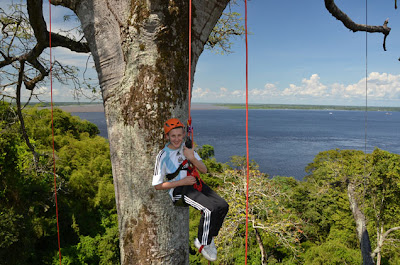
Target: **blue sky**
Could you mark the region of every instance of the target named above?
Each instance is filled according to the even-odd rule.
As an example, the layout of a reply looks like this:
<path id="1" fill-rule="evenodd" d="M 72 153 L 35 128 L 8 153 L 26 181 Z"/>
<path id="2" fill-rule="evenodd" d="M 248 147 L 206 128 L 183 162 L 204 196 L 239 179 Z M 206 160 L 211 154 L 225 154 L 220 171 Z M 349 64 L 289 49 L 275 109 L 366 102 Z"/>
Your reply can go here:
<path id="1" fill-rule="evenodd" d="M 275 1 L 253 0 L 248 3 L 248 21 L 249 31 L 253 33 L 248 37 L 249 53 L 249 103 L 304 104 L 365 105 L 366 47 L 366 37 L 365 32 L 354 33 L 345 28 L 342 23 L 333 18 L 325 8 L 323 0 L 303 1 Z M 399 11 L 394 10 L 394 1 L 368 1 L 368 24 L 382 25 L 385 19 L 389 17 L 389 25 L 392 29 L 386 43 L 387 51 L 382 48 L 383 34 L 368 34 L 368 104 L 382 106 L 400 106 L 400 63 L 398 59 L 400 55 L 399 39 L 400 35 Z M 245 90 L 245 48 L 243 39 L 234 44 L 234 53 L 227 56 L 216 55 L 205 51 L 199 61 L 195 77 L 193 98 L 193 102 L 210 102 L 243 103 Z M 357 23 L 365 24 L 365 1 L 336 1 L 337 5 Z M 242 4 L 237 10 L 244 15 L 244 7 Z"/>
<path id="2" fill-rule="evenodd" d="M 400 106 L 400 63 L 398 59 L 400 55 L 400 10 L 394 10 L 394 1 L 368 0 L 368 24 L 382 25 L 385 19 L 389 17 L 389 25 L 392 29 L 386 43 L 387 51 L 382 51 L 383 35 L 376 33 L 367 35 L 368 52 L 366 53 L 366 32 L 354 33 L 345 28 L 342 23 L 333 18 L 325 8 L 323 0 L 294 1 L 282 1 L 252 0 L 248 3 L 248 23 L 250 34 L 249 39 L 249 103 L 287 104 L 365 105 L 366 54 L 368 57 L 368 106 Z M 232 47 L 233 53 L 228 55 L 218 55 L 207 50 L 204 51 L 199 60 L 194 78 L 192 102 L 223 103 L 245 103 L 245 47 L 244 39 L 237 39 Z M 337 0 L 336 4 L 357 23 L 364 24 L 366 19 L 366 0 L 355 0 L 351 1 Z M 53 49 L 53 54 L 57 60 L 77 66 L 82 73 L 86 64 L 87 56 L 72 53 L 64 49 Z M 62 18 L 65 13 L 72 13 L 64 8 L 52 7 L 52 23 L 54 31 L 60 28 L 69 28 L 78 22 L 64 22 Z M 57 83 L 53 90 L 55 101 L 73 101 L 73 96 L 69 88 Z M 234 8 L 244 16 L 244 3 L 239 0 L 240 5 Z M 44 96 L 48 95 L 48 85 L 44 84 L 41 88 Z M 87 75 L 96 76 L 94 70 L 90 69 Z M 2 0 L 1 7 L 12 0 Z M 44 12 L 47 17 L 48 6 L 44 6 Z"/>

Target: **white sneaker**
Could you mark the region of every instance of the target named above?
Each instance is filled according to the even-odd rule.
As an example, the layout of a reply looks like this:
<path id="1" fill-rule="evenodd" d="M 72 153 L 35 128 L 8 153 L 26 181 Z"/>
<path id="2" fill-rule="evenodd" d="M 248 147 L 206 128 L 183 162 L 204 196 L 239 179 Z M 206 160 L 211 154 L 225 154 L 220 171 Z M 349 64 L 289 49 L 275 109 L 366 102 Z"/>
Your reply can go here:
<path id="1" fill-rule="evenodd" d="M 211 248 L 211 249 L 215 254 L 216 256 L 217 254 L 217 249 L 213 238 L 210 244 Z"/>
<path id="2" fill-rule="evenodd" d="M 194 242 L 194 245 L 198 248 L 200 253 L 208 260 L 211 261 L 215 261 L 217 258 L 217 252 L 214 243 L 214 247 L 212 246 L 213 240 L 212 243 L 209 245 L 201 245 L 197 237 Z"/>

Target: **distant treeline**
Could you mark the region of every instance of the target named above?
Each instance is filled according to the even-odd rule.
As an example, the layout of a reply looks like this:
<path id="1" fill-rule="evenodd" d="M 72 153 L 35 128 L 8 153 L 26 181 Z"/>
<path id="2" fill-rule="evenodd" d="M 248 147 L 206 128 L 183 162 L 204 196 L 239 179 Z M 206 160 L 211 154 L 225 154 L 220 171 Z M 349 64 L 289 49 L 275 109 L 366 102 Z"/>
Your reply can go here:
<path id="1" fill-rule="evenodd" d="M 364 110 L 371 111 L 400 111 L 400 107 L 386 107 L 368 106 L 367 108 L 364 106 L 351 106 L 329 105 L 302 105 L 280 104 L 250 104 L 248 109 L 291 109 L 314 110 L 345 110 L 366 111 Z M 245 109 L 245 104 L 214 104 L 217 106 L 221 106 L 226 107 L 230 109 Z"/>
<path id="2" fill-rule="evenodd" d="M 53 105 L 58 107 L 61 106 L 70 106 L 87 105 L 92 105 L 103 104 L 103 103 L 98 101 L 94 101 L 92 102 L 53 102 Z M 48 107 L 52 106 L 51 105 L 51 102 L 39 102 L 41 103 L 35 102 L 32 102 L 28 103 L 28 106 Z M 17 104 L 12 104 L 15 105 Z"/>
<path id="3" fill-rule="evenodd" d="M 353 106 L 331 105 L 306 105 L 284 104 L 250 104 L 248 109 L 289 109 L 312 110 L 339 110 L 362 111 L 386 111 L 395 112 L 400 111 L 400 107 L 394 107 L 372 106 L 367 107 L 363 106 Z M 96 102 L 54 102 L 53 105 L 58 107 L 61 106 L 68 106 L 89 105 L 93 105 L 102 104 L 102 102 L 94 101 Z M 231 109 L 245 109 L 247 105 L 243 104 L 231 104 L 213 103 L 212 105 L 225 107 Z M 43 102 L 39 103 L 29 103 L 28 106 L 33 106 L 48 107 L 52 106 L 50 102 Z"/>

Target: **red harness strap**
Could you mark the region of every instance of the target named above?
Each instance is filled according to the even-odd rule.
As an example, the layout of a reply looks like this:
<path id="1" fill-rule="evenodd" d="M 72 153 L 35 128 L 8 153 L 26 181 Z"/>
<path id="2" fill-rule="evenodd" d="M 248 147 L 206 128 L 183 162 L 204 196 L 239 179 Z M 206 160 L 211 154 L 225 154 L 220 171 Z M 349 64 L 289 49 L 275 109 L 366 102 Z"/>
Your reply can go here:
<path id="1" fill-rule="evenodd" d="M 204 247 L 204 245 L 201 245 L 200 249 L 199 247 L 199 253 L 201 253 Z"/>
<path id="2" fill-rule="evenodd" d="M 196 190 L 201 191 L 202 189 L 202 184 L 203 182 L 200 177 L 199 174 L 194 165 L 191 164 L 189 160 L 188 174 L 186 175 L 194 176 L 196 179 L 196 183 L 192 185 Z M 189 148 L 193 148 L 193 128 L 191 125 L 191 118 L 189 115 L 189 118 L 187 122 L 187 138 L 185 144 L 186 147 Z"/>
<path id="3" fill-rule="evenodd" d="M 189 176 L 193 176 L 196 178 L 196 182 L 193 186 L 196 190 L 201 191 L 202 191 L 202 184 L 203 182 L 199 175 L 199 174 L 195 167 L 191 165 L 189 161 L 186 158 L 180 165 L 174 173 L 168 174 L 166 176 L 168 180 L 172 180 L 173 179 L 178 175 L 181 170 L 187 170 L 187 175 Z M 189 163 L 189 167 L 187 168 L 182 168 L 188 163 Z"/>
<path id="4" fill-rule="evenodd" d="M 188 175 L 193 176 L 196 178 L 196 182 L 197 183 L 193 184 L 194 189 L 199 190 L 197 191 L 202 191 L 203 182 L 199 175 L 199 174 L 195 167 L 189 166 L 188 169 Z"/>

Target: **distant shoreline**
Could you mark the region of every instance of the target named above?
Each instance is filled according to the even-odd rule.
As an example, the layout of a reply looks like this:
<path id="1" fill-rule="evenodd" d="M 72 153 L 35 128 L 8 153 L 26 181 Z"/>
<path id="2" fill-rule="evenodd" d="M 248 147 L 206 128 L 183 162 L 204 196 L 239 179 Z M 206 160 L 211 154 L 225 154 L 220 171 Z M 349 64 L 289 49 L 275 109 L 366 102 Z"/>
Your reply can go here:
<path id="1" fill-rule="evenodd" d="M 308 110 L 336 110 L 359 111 L 396 111 L 396 112 L 400 111 L 400 107 L 390 107 L 368 106 L 367 108 L 364 106 L 351 106 L 329 105 L 294 105 L 286 104 L 249 104 L 249 109 L 275 109 Z M 229 109 L 245 109 L 247 105 L 243 104 L 214 104 L 217 106 L 225 107 Z"/>
<path id="2" fill-rule="evenodd" d="M 395 111 L 398 112 L 400 111 L 400 107 L 382 107 L 370 106 L 366 108 L 363 106 L 348 106 L 326 105 L 300 105 L 278 104 L 249 104 L 249 109 L 281 109 L 304 110 L 342 110 L 365 111 L 365 110 L 372 111 L 382 111 L 391 112 Z M 84 103 L 80 104 L 71 102 L 63 102 L 59 103 L 54 103 L 54 107 L 59 108 L 65 111 L 70 112 L 104 112 L 104 108 L 102 103 Z M 245 104 L 233 104 L 211 103 L 192 103 L 191 108 L 193 110 L 220 110 L 241 109 L 245 109 Z M 46 105 L 41 108 L 50 108 Z"/>
<path id="3" fill-rule="evenodd" d="M 61 110 L 74 113 L 77 112 L 104 112 L 104 108 L 103 104 L 99 103 L 81 104 L 69 104 L 62 103 L 59 105 L 55 102 L 53 107 L 63 109 Z M 202 103 L 192 103 L 191 108 L 193 110 L 215 110 L 228 109 L 230 108 L 224 106 L 220 106 L 216 104 Z M 42 108 L 51 108 L 48 106 L 44 107 Z"/>

